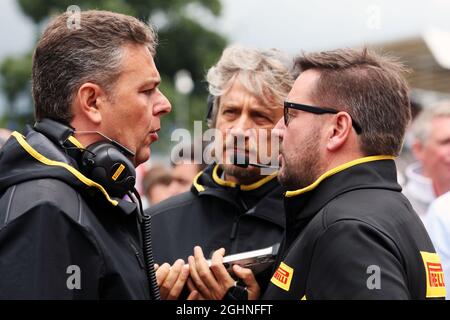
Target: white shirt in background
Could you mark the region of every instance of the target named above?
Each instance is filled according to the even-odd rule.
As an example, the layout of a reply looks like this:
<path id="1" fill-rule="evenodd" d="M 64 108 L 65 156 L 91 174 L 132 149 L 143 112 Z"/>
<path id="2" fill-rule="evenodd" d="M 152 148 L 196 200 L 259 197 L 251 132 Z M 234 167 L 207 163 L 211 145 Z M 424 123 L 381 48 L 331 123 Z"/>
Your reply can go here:
<path id="1" fill-rule="evenodd" d="M 406 180 L 406 184 L 403 188 L 403 194 L 407 197 L 415 211 L 418 213 L 419 217 L 423 220 L 427 213 L 429 206 L 434 199 L 435 201 L 436 197 L 433 188 L 431 179 L 422 175 L 422 169 L 420 163 L 415 163 L 411 164 L 407 167 L 405 172 Z"/>
<path id="2" fill-rule="evenodd" d="M 448 192 L 441 196 L 431 203 L 431 204 L 425 218 L 423 221 L 435 248 L 440 257 L 444 272 L 444 278 L 447 294 L 447 300 L 450 300 L 450 192 Z"/>

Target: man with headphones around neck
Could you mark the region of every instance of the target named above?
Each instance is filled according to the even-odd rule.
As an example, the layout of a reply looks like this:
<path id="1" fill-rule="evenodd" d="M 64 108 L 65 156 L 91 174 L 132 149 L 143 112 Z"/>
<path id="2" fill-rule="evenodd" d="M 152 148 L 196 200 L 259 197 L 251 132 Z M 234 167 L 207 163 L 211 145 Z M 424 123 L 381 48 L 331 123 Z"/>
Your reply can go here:
<path id="1" fill-rule="evenodd" d="M 135 179 L 134 167 L 150 158 L 150 145 L 158 139 L 157 132 L 160 128 L 160 117 L 171 111 L 171 104 L 158 88 L 161 79 L 154 62 L 156 35 L 148 25 L 130 16 L 104 11 L 85 11 L 80 14 L 80 25 L 76 28 L 68 23 L 70 16 L 66 13 L 53 18 L 41 37 L 34 52 L 32 82 L 36 124 L 23 135 L 15 131 L 0 151 L 0 299 L 159 299 L 158 284 L 161 288 L 161 298 L 173 298 L 184 285 L 188 275 L 183 261 L 177 261 L 170 269 L 165 265 L 154 274 L 149 236 L 139 228 L 147 221 L 137 198 L 133 194 Z M 123 200 L 126 193 L 134 202 Z"/>

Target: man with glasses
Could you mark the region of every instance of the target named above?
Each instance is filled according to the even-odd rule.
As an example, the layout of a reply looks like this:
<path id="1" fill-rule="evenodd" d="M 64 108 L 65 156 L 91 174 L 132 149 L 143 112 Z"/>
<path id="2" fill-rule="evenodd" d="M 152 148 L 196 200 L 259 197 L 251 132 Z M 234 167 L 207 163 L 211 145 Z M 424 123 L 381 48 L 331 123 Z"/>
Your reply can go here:
<path id="1" fill-rule="evenodd" d="M 287 126 L 289 122 L 290 116 L 289 109 L 294 109 L 303 111 L 315 114 L 338 114 L 340 110 L 332 109 L 334 108 L 319 107 L 312 106 L 290 102 L 285 101 L 284 104 L 284 122 L 285 126 Z M 357 134 L 361 134 L 362 130 L 359 124 L 353 119 L 352 124 L 352 125 L 355 130 Z"/>
<path id="2" fill-rule="evenodd" d="M 423 225 L 408 201 L 401 193 L 401 188 L 397 183 L 394 159 L 400 152 L 406 127 L 410 119 L 410 105 L 406 80 L 402 76 L 403 67 L 393 59 L 375 54 L 365 49 L 360 51 L 347 49 L 311 54 L 297 58 L 296 65 L 302 72 L 297 79 L 284 104 L 284 120 L 279 121 L 276 128 L 282 141 L 282 150 L 279 158 L 281 166 L 278 179 L 289 191 L 285 195 L 286 229 L 283 245 L 270 283 L 264 294 L 263 299 L 410 299 L 443 298 L 445 294 L 442 266 Z M 212 267 L 208 270 L 200 250 L 195 248 L 195 263 L 191 263 L 191 288 L 199 291 L 202 296 L 211 296 L 210 291 L 216 291 L 213 296 L 222 297 L 237 285 L 221 265 L 223 251 L 215 251 L 212 260 Z M 259 289 L 250 270 L 234 266 L 235 271 L 245 283 L 249 300 L 259 297 Z"/>

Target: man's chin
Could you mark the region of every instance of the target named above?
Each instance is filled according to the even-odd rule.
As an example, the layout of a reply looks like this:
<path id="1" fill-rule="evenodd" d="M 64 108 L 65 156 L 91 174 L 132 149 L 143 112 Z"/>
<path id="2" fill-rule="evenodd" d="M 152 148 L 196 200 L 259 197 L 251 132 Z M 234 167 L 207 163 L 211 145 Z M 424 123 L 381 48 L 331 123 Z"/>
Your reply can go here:
<path id="1" fill-rule="evenodd" d="M 278 172 L 277 178 L 279 182 L 285 189 L 290 191 L 295 190 L 301 189 L 302 185 L 300 184 L 298 179 L 294 177 L 295 176 L 290 173 L 289 173 L 283 161 L 283 165 L 280 168 Z"/>
<path id="2" fill-rule="evenodd" d="M 136 155 L 133 160 L 134 160 L 134 163 L 135 167 L 136 167 L 145 162 L 149 160 L 150 159 L 151 151 L 149 147 L 148 150 L 139 152 L 136 153 Z"/>

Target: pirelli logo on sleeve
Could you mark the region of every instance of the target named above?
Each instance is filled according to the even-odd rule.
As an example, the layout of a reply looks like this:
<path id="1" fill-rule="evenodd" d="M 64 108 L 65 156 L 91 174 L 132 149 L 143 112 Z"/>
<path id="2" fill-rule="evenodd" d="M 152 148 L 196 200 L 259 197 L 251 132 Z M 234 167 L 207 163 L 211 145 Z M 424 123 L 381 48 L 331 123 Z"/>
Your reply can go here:
<path id="1" fill-rule="evenodd" d="M 426 293 L 426 298 L 436 298 L 445 297 L 446 293 L 444 279 L 444 274 L 441 262 L 439 257 L 436 253 L 432 253 L 420 251 L 424 263 L 425 269 L 427 286 Z"/>
<path id="2" fill-rule="evenodd" d="M 291 282 L 293 275 L 294 270 L 283 262 L 282 261 L 280 265 L 274 274 L 271 280 L 272 283 L 282 289 L 286 291 L 289 291 Z"/>

